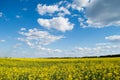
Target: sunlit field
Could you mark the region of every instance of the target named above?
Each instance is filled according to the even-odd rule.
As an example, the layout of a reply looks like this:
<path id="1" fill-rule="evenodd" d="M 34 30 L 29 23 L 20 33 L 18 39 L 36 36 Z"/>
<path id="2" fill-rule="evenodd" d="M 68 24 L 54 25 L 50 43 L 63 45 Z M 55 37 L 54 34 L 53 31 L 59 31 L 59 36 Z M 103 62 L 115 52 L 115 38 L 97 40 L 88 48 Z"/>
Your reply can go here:
<path id="1" fill-rule="evenodd" d="M 120 80 L 120 58 L 88 58 L 64 59 L 44 59 L 26 58 L 27 59 L 21 58 L 1 58 L 0 61 L 0 80 Z"/>

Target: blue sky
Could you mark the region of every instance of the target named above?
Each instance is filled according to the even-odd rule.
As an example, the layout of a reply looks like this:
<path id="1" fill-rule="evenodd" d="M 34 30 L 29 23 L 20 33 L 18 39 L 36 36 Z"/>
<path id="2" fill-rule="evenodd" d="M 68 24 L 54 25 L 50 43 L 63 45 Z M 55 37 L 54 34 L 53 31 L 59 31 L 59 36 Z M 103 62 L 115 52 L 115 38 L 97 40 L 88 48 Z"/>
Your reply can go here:
<path id="1" fill-rule="evenodd" d="M 7 0 L 0 0 L 0 57 L 72 57 L 91 56 L 95 56 L 113 54 L 120 54 L 120 9 L 119 0 L 111 0 L 107 1 L 103 0 L 98 1 L 96 0 L 46 0 L 15 0 L 11 1 Z"/>

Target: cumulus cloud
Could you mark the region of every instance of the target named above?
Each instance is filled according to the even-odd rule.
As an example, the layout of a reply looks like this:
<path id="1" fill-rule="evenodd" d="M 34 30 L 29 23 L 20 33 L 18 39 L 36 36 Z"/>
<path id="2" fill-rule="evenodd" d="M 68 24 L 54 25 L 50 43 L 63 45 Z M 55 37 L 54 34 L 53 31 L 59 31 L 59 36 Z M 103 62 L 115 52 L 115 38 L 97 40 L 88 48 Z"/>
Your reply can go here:
<path id="1" fill-rule="evenodd" d="M 87 6 L 86 15 L 88 19 L 88 21 L 87 21 L 89 25 L 89 27 L 102 28 L 102 27 L 115 26 L 120 26 L 120 10 L 119 6 L 120 8 L 119 2 L 120 4 L 120 0 L 91 0 L 91 3 L 88 5 Z"/>
<path id="2" fill-rule="evenodd" d="M 58 36 L 52 35 L 46 31 L 42 31 L 35 28 L 34 29 L 30 29 L 27 31 L 20 31 L 19 34 L 20 34 L 24 37 L 20 38 L 17 39 L 27 44 L 29 47 L 37 49 L 44 51 L 53 52 L 62 52 L 62 51 L 58 49 L 54 49 L 46 48 L 44 46 L 52 43 L 65 37 L 63 36 Z"/>
<path id="3" fill-rule="evenodd" d="M 118 0 L 108 0 L 110 1 L 106 0 L 73 0 L 71 4 L 69 1 L 61 1 L 57 4 L 52 5 L 40 4 L 37 5 L 37 10 L 40 15 L 47 15 L 45 14 L 55 15 L 56 12 L 57 16 L 65 16 L 66 14 L 71 15 L 75 15 L 75 14 L 71 12 L 77 9 L 79 13 L 80 11 L 80 15 L 78 12 L 77 15 L 83 16 L 81 17 L 85 20 L 82 22 L 81 23 L 79 19 L 78 19 L 80 23 L 80 26 L 84 28 L 88 27 L 101 28 L 111 26 L 120 26 L 120 7 L 119 9 L 120 5 L 119 6 L 120 1 Z M 72 7 L 72 11 L 71 10 Z"/>
<path id="4" fill-rule="evenodd" d="M 60 7 L 58 6 L 60 5 L 49 5 L 43 4 L 45 5 L 39 4 L 37 6 L 37 10 L 40 15 L 50 14 L 50 15 L 54 13 L 58 13 L 59 16 L 63 16 L 67 14 L 71 14 L 70 13 L 67 8 L 63 7 L 64 6 Z"/>
<path id="5" fill-rule="evenodd" d="M 56 5 L 51 5 L 47 6 L 47 5 L 38 4 L 37 7 L 38 13 L 41 15 L 43 15 L 47 13 L 53 13 L 59 10 L 58 6 Z"/>
<path id="6" fill-rule="evenodd" d="M 106 37 L 105 38 L 105 39 L 113 42 L 120 42 L 120 35 L 114 35 Z"/>
<path id="7" fill-rule="evenodd" d="M 73 0 L 73 1 L 71 5 L 72 8 L 77 10 L 81 11 L 83 7 L 85 7 L 89 4 L 89 0 Z"/>
<path id="8" fill-rule="evenodd" d="M 60 7 L 59 9 L 58 16 L 65 16 L 66 14 L 70 15 L 71 14 L 68 10 L 68 9 L 64 7 Z"/>
<path id="9" fill-rule="evenodd" d="M 73 0 L 73 3 L 72 1 L 71 7 L 75 10 L 77 10 L 81 12 L 82 9 L 85 8 L 85 13 L 84 15 L 86 16 L 87 20 L 83 22 L 78 21 L 80 22 L 80 26 L 84 28 L 89 27 L 100 28 L 112 26 L 120 26 L 120 15 L 119 11 L 120 13 L 120 7 L 119 9 L 120 5 L 119 6 L 120 1 L 118 0 L 113 0 L 115 1 L 111 0 Z M 82 18 L 85 19 L 85 17 Z M 83 12 L 84 14 L 84 11 Z"/>
<path id="10" fill-rule="evenodd" d="M 40 25 L 48 29 L 52 29 L 51 28 L 55 29 L 59 31 L 65 32 L 66 31 L 72 30 L 74 26 L 74 24 L 70 23 L 68 18 L 60 17 L 55 17 L 51 19 L 44 19 L 40 18 L 37 20 Z"/>
<path id="11" fill-rule="evenodd" d="M 62 36 L 58 36 L 52 35 L 46 31 L 42 31 L 35 28 L 33 29 L 29 29 L 28 32 L 24 32 L 24 31 L 19 32 L 19 34 L 23 35 L 25 38 L 19 38 L 19 40 L 27 42 L 28 45 L 33 45 L 32 41 L 33 42 L 36 43 L 34 44 L 43 45 L 47 45 L 56 41 L 64 37 Z"/>

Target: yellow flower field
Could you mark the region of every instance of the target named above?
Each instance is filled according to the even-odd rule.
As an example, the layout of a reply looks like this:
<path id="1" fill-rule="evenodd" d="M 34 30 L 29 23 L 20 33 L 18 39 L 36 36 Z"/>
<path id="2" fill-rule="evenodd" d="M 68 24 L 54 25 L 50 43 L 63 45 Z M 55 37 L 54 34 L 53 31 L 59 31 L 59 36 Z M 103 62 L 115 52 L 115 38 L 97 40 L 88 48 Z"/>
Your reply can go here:
<path id="1" fill-rule="evenodd" d="M 61 59 L 50 59 L 26 58 L 0 58 L 0 80 L 120 80 L 120 58 L 85 58 Z"/>

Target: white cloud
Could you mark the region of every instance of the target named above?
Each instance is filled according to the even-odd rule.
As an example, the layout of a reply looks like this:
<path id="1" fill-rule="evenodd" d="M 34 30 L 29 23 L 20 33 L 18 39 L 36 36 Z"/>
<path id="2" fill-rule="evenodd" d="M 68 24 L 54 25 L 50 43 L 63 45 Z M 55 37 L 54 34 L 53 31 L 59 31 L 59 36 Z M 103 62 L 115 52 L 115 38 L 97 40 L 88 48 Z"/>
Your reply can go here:
<path id="1" fill-rule="evenodd" d="M 58 36 L 52 35 L 46 31 L 42 31 L 35 28 L 33 29 L 29 29 L 28 32 L 24 32 L 24 31 L 19 32 L 19 34 L 23 35 L 25 38 L 17 38 L 20 40 L 26 42 L 29 46 L 36 45 L 47 45 L 56 41 L 64 37 L 62 36 Z"/>
<path id="2" fill-rule="evenodd" d="M 102 45 L 98 46 L 97 44 L 97 46 L 92 48 L 88 47 L 77 47 L 72 51 L 75 53 L 79 53 L 80 56 L 94 56 L 107 55 L 116 54 L 120 54 L 120 45 L 104 45 L 100 46 Z"/>
<path id="3" fill-rule="evenodd" d="M 120 42 L 120 35 L 114 35 L 106 37 L 105 38 L 105 39 L 113 42 Z"/>
<path id="4" fill-rule="evenodd" d="M 24 31 L 26 30 L 26 28 L 22 28 L 19 30 Z"/>
<path id="5" fill-rule="evenodd" d="M 30 29 L 27 31 L 20 31 L 19 34 L 20 34 L 24 37 L 20 38 L 18 38 L 18 40 L 23 42 L 27 44 L 29 47 L 34 48 L 39 50 L 44 51 L 51 53 L 55 53 L 55 52 L 59 53 L 63 51 L 59 49 L 54 49 L 46 48 L 43 46 L 48 45 L 54 42 L 63 38 L 65 37 L 61 36 L 58 36 L 52 35 L 46 31 L 42 31 L 35 28 L 34 29 Z M 19 46 L 18 44 L 17 46 Z"/>
<path id="6" fill-rule="evenodd" d="M 75 56 L 74 54 L 75 54 L 81 57 L 86 56 L 94 56 L 109 55 L 120 54 L 120 45 L 117 43 L 118 44 L 114 43 L 110 43 L 113 42 L 120 42 L 120 35 L 113 35 L 111 36 L 105 37 L 105 39 L 110 41 L 112 42 L 106 43 L 98 43 L 94 46 L 96 47 L 77 47 L 73 48 L 71 52 L 73 52 L 73 54 L 72 55 Z"/>
<path id="7" fill-rule="evenodd" d="M 69 14 L 71 14 L 68 10 L 68 9 L 64 7 L 60 7 L 59 9 L 58 16 L 63 16 L 67 14 L 71 15 Z"/>
<path id="8" fill-rule="evenodd" d="M 110 45 L 112 43 L 97 43 L 96 46 L 101 46 Z"/>
<path id="9" fill-rule="evenodd" d="M 79 23 L 80 22 L 83 22 L 85 20 L 82 18 L 78 18 Z"/>
<path id="10" fill-rule="evenodd" d="M 0 11 L 0 17 L 4 16 L 3 15 L 2 11 L 1 13 Z"/>
<path id="11" fill-rule="evenodd" d="M 50 53 L 62 53 L 63 51 L 59 49 L 54 49 L 46 48 L 42 46 L 37 46 L 36 48 L 39 50 L 44 51 Z"/>
<path id="12" fill-rule="evenodd" d="M 103 28 L 103 27 L 114 26 L 120 26 L 120 10 L 119 6 L 120 8 L 119 2 L 120 4 L 120 0 L 91 0 L 91 3 L 88 5 L 87 6 L 86 15 L 88 19 L 88 21 L 87 21 L 89 25 L 88 27 Z"/>
<path id="13" fill-rule="evenodd" d="M 47 5 L 38 4 L 37 7 L 38 13 L 41 15 L 43 15 L 47 13 L 53 13 L 57 11 L 59 11 L 59 9 L 57 5 L 51 5 L 47 6 Z"/>
<path id="14" fill-rule="evenodd" d="M 118 0 L 113 0 L 115 1 L 111 0 L 108 1 L 104 0 L 73 0 L 71 4 L 69 1 L 61 1 L 57 4 L 51 5 L 42 4 L 38 4 L 37 7 L 38 12 L 40 15 L 44 15 L 49 14 L 53 16 L 51 17 L 56 16 L 65 16 L 66 14 L 75 16 L 74 15 L 76 14 L 72 13 L 71 8 L 74 10 L 78 10 L 80 12 L 84 14 L 78 14 L 86 21 L 80 22 L 80 21 L 79 19 L 80 25 L 80 26 L 84 28 L 88 27 L 101 28 L 111 26 L 120 26 L 120 8 L 119 10 L 120 4 L 119 6 L 120 1 Z"/>
<path id="15" fill-rule="evenodd" d="M 16 15 L 16 18 L 20 18 L 20 16 L 18 15 Z"/>
<path id="16" fill-rule="evenodd" d="M 48 19 L 44 19 L 40 18 L 37 20 L 40 25 L 48 29 L 52 29 L 51 28 L 55 29 L 59 31 L 65 32 L 66 31 L 72 30 L 74 26 L 74 24 L 70 23 L 68 18 L 60 17 L 54 17 L 56 18 Z"/>
<path id="17" fill-rule="evenodd" d="M 50 14 L 51 16 L 53 13 L 57 13 L 59 17 L 60 16 L 63 16 L 67 14 L 71 14 L 70 13 L 67 8 L 63 7 L 64 6 L 60 7 L 58 6 L 60 5 L 55 4 L 57 5 L 49 5 L 43 4 L 45 5 L 39 4 L 37 6 L 37 10 L 40 15 Z"/>
<path id="18" fill-rule="evenodd" d="M 81 7 L 85 7 L 89 4 L 89 0 L 73 0 L 73 1 L 71 5 L 72 8 L 77 10 L 79 11 L 83 8 Z"/>
<path id="19" fill-rule="evenodd" d="M 5 40 L 0 40 L 1 43 L 2 41 L 2 43 L 7 41 Z"/>

